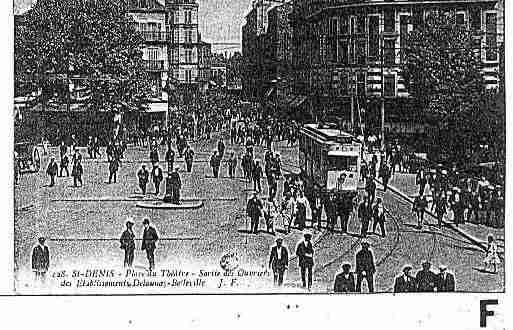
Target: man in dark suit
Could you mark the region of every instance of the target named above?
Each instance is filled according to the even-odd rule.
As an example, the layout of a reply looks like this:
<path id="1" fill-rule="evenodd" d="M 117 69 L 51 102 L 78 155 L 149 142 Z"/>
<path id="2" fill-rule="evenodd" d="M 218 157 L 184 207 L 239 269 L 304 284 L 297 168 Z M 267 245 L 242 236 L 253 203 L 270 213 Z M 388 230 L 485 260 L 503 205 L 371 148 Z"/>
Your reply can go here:
<path id="1" fill-rule="evenodd" d="M 272 269 L 274 277 L 274 284 L 280 286 L 283 284 L 283 277 L 284 273 L 287 269 L 289 260 L 288 251 L 286 247 L 282 245 L 283 239 L 281 238 L 276 238 L 276 245 L 271 248 L 269 263 L 269 267 Z"/>
<path id="2" fill-rule="evenodd" d="M 416 279 L 412 276 L 410 274 L 412 267 L 408 265 L 403 268 L 403 274 L 402 274 L 395 279 L 394 289 L 394 293 L 415 292 L 417 291 L 417 288 Z"/>
<path id="3" fill-rule="evenodd" d="M 125 251 L 124 262 L 124 267 L 132 267 L 133 262 L 134 258 L 135 242 L 135 235 L 132 230 L 133 224 L 134 224 L 132 220 L 128 219 L 126 223 L 126 230 L 122 234 L 120 241 L 120 248 Z"/>
<path id="4" fill-rule="evenodd" d="M 145 218 L 143 221 L 144 229 L 142 242 L 141 249 L 146 251 L 147 256 L 149 263 L 149 271 L 154 270 L 155 265 L 154 260 L 154 252 L 156 248 L 156 243 L 158 239 L 157 233 L 155 229 L 148 224 L 150 224 L 149 219 Z"/>
<path id="5" fill-rule="evenodd" d="M 356 291 L 354 275 L 350 270 L 352 264 L 346 263 L 342 265 L 342 272 L 336 275 L 334 285 L 334 292 L 339 293 L 343 293 L 354 292 Z"/>
<path id="6" fill-rule="evenodd" d="M 257 235 L 258 231 L 259 220 L 262 214 L 263 204 L 261 200 L 258 197 L 256 192 L 254 192 L 252 198 L 248 201 L 246 210 L 247 214 L 251 220 L 251 232 Z"/>
<path id="7" fill-rule="evenodd" d="M 386 236 L 385 225 L 385 216 L 384 209 L 385 211 L 381 198 L 377 198 L 377 202 L 375 206 L 373 208 L 373 228 L 371 232 L 376 233 L 376 229 L 378 224 L 379 224 L 381 231 L 382 238 Z"/>
<path id="8" fill-rule="evenodd" d="M 172 200 L 171 202 L 175 204 L 180 204 L 180 193 L 181 187 L 182 185 L 180 176 L 178 172 L 179 168 L 177 166 L 172 173 L 170 175 L 170 181 L 172 193 Z"/>
<path id="9" fill-rule="evenodd" d="M 428 260 L 422 263 L 422 270 L 419 270 L 416 275 L 417 287 L 417 292 L 433 292 L 437 281 L 437 277 L 435 273 L 430 270 L 431 264 Z"/>
<path id="10" fill-rule="evenodd" d="M 437 276 L 437 282 L 436 286 L 438 292 L 454 292 L 455 290 L 455 280 L 454 275 L 448 272 L 447 271 L 447 267 L 443 265 L 442 264 L 439 268 L 440 272 Z"/>
<path id="11" fill-rule="evenodd" d="M 56 162 L 54 157 L 52 157 L 51 159 L 50 157 L 50 162 L 47 168 L 46 174 L 50 176 L 50 183 L 49 187 L 53 187 L 55 184 L 55 176 L 57 175 L 58 171 L 58 166 Z"/>
<path id="12" fill-rule="evenodd" d="M 368 287 L 370 293 L 374 292 L 374 285 L 373 276 L 375 272 L 375 267 L 373 255 L 369 248 L 369 243 L 365 242 L 361 242 L 362 248 L 356 255 L 356 270 L 357 278 L 356 291 L 361 293 L 361 285 L 364 277 L 367 281 Z"/>
<path id="13" fill-rule="evenodd" d="M 190 146 L 188 144 L 187 146 L 184 155 L 185 160 L 186 164 L 186 169 L 188 173 L 192 172 L 192 168 L 194 156 L 194 152 Z M 180 152 L 180 156 L 181 158 L 181 154 Z"/>
<path id="14" fill-rule="evenodd" d="M 46 272 L 48 271 L 49 267 L 49 250 L 47 246 L 45 246 L 45 238 L 41 236 L 38 240 L 38 244 L 33 248 L 32 257 L 32 269 L 35 274 L 35 279 L 38 280 L 44 281 L 46 276 Z"/>
<path id="15" fill-rule="evenodd" d="M 160 185 L 163 179 L 163 172 L 161 168 L 159 167 L 158 163 L 154 163 L 153 166 L 153 168 L 151 174 L 152 180 L 154 184 L 155 190 L 155 195 L 158 195 L 160 192 Z"/>
<path id="16" fill-rule="evenodd" d="M 312 274 L 314 263 L 313 255 L 314 253 L 313 246 L 311 241 L 312 235 L 309 233 L 304 233 L 304 240 L 299 243 L 296 250 L 296 254 L 298 258 L 299 266 L 301 274 L 302 283 L 302 287 L 306 288 L 308 283 L 308 290 L 312 289 L 311 288 L 312 282 Z"/>

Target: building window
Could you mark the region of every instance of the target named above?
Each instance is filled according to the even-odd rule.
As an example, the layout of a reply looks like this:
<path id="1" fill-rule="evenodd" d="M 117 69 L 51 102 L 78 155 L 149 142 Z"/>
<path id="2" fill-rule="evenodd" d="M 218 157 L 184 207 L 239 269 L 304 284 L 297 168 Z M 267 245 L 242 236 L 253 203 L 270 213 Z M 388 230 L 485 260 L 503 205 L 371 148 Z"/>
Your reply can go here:
<path id="1" fill-rule="evenodd" d="M 395 22 L 396 24 L 395 15 L 395 10 L 393 9 L 387 9 L 385 10 L 384 11 L 384 32 L 389 33 L 394 33 L 395 31 Z"/>
<path id="2" fill-rule="evenodd" d="M 186 49 L 185 52 L 185 59 L 186 63 L 190 64 L 191 63 L 193 62 L 192 57 L 192 50 L 190 49 Z"/>
<path id="3" fill-rule="evenodd" d="M 387 39 L 385 40 L 384 41 L 384 49 L 383 47 L 384 63 L 385 65 L 390 66 L 395 65 L 395 39 Z"/>
<path id="4" fill-rule="evenodd" d="M 366 93 L 366 77 L 365 73 L 361 72 L 359 72 L 358 74 L 357 72 L 356 91 L 358 96 L 364 96 Z"/>
<path id="5" fill-rule="evenodd" d="M 410 17 L 406 15 L 401 15 L 400 18 L 400 46 L 401 62 L 404 62 L 404 54 L 403 50 L 406 46 L 406 41 L 408 34 L 408 26 Z"/>
<path id="6" fill-rule="evenodd" d="M 328 32 L 329 36 L 335 36 L 337 35 L 338 27 L 338 19 L 336 18 L 331 18 L 329 21 L 329 28 Z"/>
<path id="7" fill-rule="evenodd" d="M 356 34 L 356 17 L 351 17 L 351 33 L 352 35 Z"/>
<path id="8" fill-rule="evenodd" d="M 348 92 L 348 87 L 349 83 L 348 74 L 346 73 L 342 73 L 340 76 L 340 95 L 344 95 L 343 96 L 350 94 Z"/>
<path id="9" fill-rule="evenodd" d="M 339 27 L 340 29 L 340 33 L 341 35 L 345 35 L 349 34 L 349 24 L 348 17 L 346 16 L 341 16 L 339 21 L 340 23 Z"/>
<path id="10" fill-rule="evenodd" d="M 184 18 L 184 23 L 187 24 L 192 24 L 192 11 L 188 10 L 187 9 L 184 13 L 185 17 Z"/>
<path id="11" fill-rule="evenodd" d="M 413 10 L 412 19 L 413 29 L 416 30 L 417 30 L 423 25 L 424 21 L 424 13 L 422 9 L 415 9 Z"/>
<path id="12" fill-rule="evenodd" d="M 378 59 L 379 55 L 379 16 L 369 16 L 368 24 L 369 38 L 369 60 L 371 61 L 375 61 Z"/>
<path id="13" fill-rule="evenodd" d="M 185 72 L 185 80 L 188 84 L 189 83 L 192 81 L 192 73 L 190 69 L 186 69 Z"/>
<path id="14" fill-rule="evenodd" d="M 338 57 L 337 61 L 342 64 L 347 65 L 348 63 L 348 41 L 346 40 L 339 40 L 338 43 Z"/>
<path id="15" fill-rule="evenodd" d="M 364 34 L 365 32 L 366 21 L 366 17 L 365 14 L 361 14 L 357 16 L 356 21 L 356 33 L 359 34 Z"/>
<path id="16" fill-rule="evenodd" d="M 385 75 L 384 78 L 384 97 L 395 97 L 396 95 L 396 84 L 395 75 Z"/>
<path id="17" fill-rule="evenodd" d="M 361 65 L 365 65 L 366 63 L 366 41 L 364 40 L 358 40 L 356 43 L 356 60 L 357 64 Z"/>
<path id="18" fill-rule="evenodd" d="M 469 19 L 470 21 L 470 25 L 471 29 L 476 31 L 480 31 L 482 28 L 481 23 L 482 25 L 481 18 L 481 9 L 479 8 L 472 8 L 470 11 L 470 15 Z"/>
<path id="19" fill-rule="evenodd" d="M 496 61 L 497 59 L 497 13 L 487 13 L 486 16 L 486 61 Z"/>
<path id="20" fill-rule="evenodd" d="M 462 26 L 466 25 L 465 24 L 465 13 L 463 12 L 460 12 L 456 13 L 456 24 Z"/>
<path id="21" fill-rule="evenodd" d="M 334 38 L 330 38 L 329 43 L 329 52 L 330 52 L 329 56 L 329 60 L 330 62 L 334 62 L 337 61 L 338 57 L 337 50 L 337 40 Z"/>

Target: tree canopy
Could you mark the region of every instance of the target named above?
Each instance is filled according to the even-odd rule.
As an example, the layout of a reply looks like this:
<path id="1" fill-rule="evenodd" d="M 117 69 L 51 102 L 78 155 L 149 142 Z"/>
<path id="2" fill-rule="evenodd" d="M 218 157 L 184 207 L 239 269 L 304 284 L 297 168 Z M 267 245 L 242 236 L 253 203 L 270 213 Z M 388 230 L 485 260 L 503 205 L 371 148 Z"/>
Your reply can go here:
<path id="1" fill-rule="evenodd" d="M 22 24 L 16 29 L 15 40 L 15 72 L 17 79 L 16 86 L 25 91 L 41 88 L 43 92 L 41 96 L 44 102 L 51 98 L 62 99 L 67 93 L 69 77 L 75 77 L 72 81 L 89 92 L 91 96 L 84 102 L 93 109 L 110 110 L 116 109 L 125 110 L 140 106 L 144 101 L 149 86 L 142 56 L 143 38 L 135 29 L 132 18 L 128 15 L 126 1 L 106 0 L 38 0 L 24 16 Z"/>

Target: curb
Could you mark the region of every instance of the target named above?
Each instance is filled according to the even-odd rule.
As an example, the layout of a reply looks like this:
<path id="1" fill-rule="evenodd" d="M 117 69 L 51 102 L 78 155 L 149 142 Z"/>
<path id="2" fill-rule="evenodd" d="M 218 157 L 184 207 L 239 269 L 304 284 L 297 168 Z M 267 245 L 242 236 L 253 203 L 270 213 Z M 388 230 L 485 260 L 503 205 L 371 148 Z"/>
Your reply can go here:
<path id="1" fill-rule="evenodd" d="M 451 223 L 443 221 L 442 222 L 445 226 L 455 231 L 479 247 L 486 252 L 487 248 L 482 241 L 474 237 L 462 230 L 456 227 Z M 392 185 L 387 185 L 388 189 L 396 194 L 409 203 L 413 205 L 413 200 L 406 194 L 394 186 Z M 436 219 L 436 215 L 426 209 L 425 213 Z M 377 179 L 373 179 L 382 186 L 383 186 L 382 182 Z"/>
<path id="2" fill-rule="evenodd" d="M 172 210 L 193 209 L 197 209 L 202 207 L 203 205 L 203 201 L 193 203 L 193 202 L 188 203 L 176 204 L 160 202 L 145 202 L 137 203 L 136 206 L 140 208 L 147 209 L 157 209 Z"/>

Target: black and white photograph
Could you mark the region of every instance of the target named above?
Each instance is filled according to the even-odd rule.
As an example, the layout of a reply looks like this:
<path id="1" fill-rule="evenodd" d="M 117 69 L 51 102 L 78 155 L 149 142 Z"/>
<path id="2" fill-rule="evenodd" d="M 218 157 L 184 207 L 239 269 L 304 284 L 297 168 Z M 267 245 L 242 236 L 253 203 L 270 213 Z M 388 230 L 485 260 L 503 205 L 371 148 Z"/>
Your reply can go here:
<path id="1" fill-rule="evenodd" d="M 506 292 L 506 153 L 505 0 L 14 0 L 13 52 L 14 90 L 9 126 L 13 126 L 13 170 L 14 222 L 14 295 L 283 295 L 367 295 L 369 299 L 390 293 L 390 307 L 397 296 L 449 296 L 461 293 L 497 294 Z"/>

